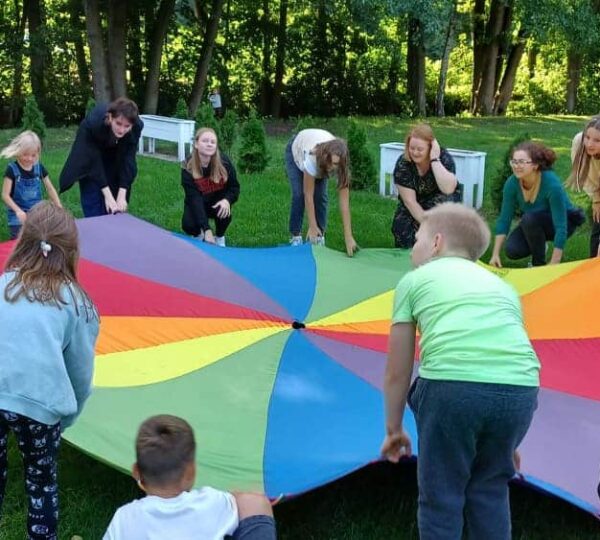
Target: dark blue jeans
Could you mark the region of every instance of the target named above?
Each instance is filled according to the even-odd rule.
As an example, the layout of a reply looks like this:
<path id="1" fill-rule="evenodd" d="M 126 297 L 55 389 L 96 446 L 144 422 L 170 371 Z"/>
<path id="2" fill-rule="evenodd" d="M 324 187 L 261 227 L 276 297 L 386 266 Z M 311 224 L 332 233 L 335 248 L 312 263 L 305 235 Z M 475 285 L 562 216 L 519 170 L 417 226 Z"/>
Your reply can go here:
<path id="1" fill-rule="evenodd" d="M 85 217 L 93 217 L 107 215 L 107 212 L 104 197 L 100 188 L 93 180 L 87 179 L 79 180 L 80 196 L 80 200 L 83 213 Z M 112 193 L 115 198 L 117 197 L 119 189 L 118 187 L 109 186 Z M 127 202 L 130 199 L 131 187 L 127 191 Z"/>
<path id="2" fill-rule="evenodd" d="M 528 212 L 524 214 L 519 224 L 511 233 L 506 240 L 506 256 L 511 259 L 518 259 L 527 257 L 531 255 L 532 261 L 532 266 L 541 266 L 546 264 L 546 241 L 553 241 L 555 234 L 555 230 L 550 210 Z M 581 208 L 575 208 L 568 211 L 567 216 L 567 237 L 571 236 L 577 227 L 585 221 L 585 216 Z"/>
<path id="3" fill-rule="evenodd" d="M 57 538 L 58 507 L 57 460 L 61 431 L 60 424 L 52 425 L 43 424 L 24 416 L 0 409 L 0 509 L 2 505 L 6 485 L 8 468 L 7 457 L 7 446 L 9 430 L 14 433 L 23 461 L 25 472 L 25 489 L 28 500 L 27 536 L 29 540 L 40 539 L 51 540 Z"/>
<path id="4" fill-rule="evenodd" d="M 305 207 L 303 179 L 303 171 L 298 168 L 293 158 L 292 149 L 292 144 L 295 137 L 293 136 L 288 143 L 285 153 L 285 163 L 292 194 L 289 224 L 289 231 L 292 236 L 299 236 L 302 232 L 302 226 Z M 315 215 L 318 227 L 324 235 L 327 225 L 327 214 L 328 202 L 327 179 L 315 179 L 314 199 Z"/>
<path id="5" fill-rule="evenodd" d="M 513 459 L 514 452 L 527 432 L 537 405 L 538 388 L 510 385 L 475 383 L 455 381 L 439 381 L 417 378 L 410 389 L 408 401 L 415 416 L 418 435 L 418 474 L 419 492 L 418 521 L 420 540 L 461 540 L 464 520 L 469 538 L 473 540 L 510 540 L 511 534 L 508 482 L 515 474 Z"/>
<path id="6" fill-rule="evenodd" d="M 276 540 L 277 536 L 275 522 L 273 517 L 265 515 L 254 515 L 241 520 L 238 527 L 232 536 L 231 535 L 232 540 Z"/>

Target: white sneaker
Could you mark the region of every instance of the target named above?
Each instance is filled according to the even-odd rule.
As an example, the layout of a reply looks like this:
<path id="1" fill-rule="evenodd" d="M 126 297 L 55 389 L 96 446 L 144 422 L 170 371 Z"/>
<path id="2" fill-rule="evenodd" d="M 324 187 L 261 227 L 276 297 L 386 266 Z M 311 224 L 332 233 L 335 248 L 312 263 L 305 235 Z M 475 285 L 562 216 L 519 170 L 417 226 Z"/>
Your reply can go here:
<path id="1" fill-rule="evenodd" d="M 225 236 L 216 236 L 215 239 L 215 245 L 219 246 L 220 247 L 226 247 Z"/>
<path id="2" fill-rule="evenodd" d="M 290 241 L 290 246 L 295 247 L 300 246 L 304 243 L 303 242 L 302 236 L 292 236 L 292 237 Z"/>
<path id="3" fill-rule="evenodd" d="M 322 236 L 317 236 L 315 240 L 311 242 L 313 245 L 320 246 L 325 246 L 325 239 L 324 235 L 320 235 Z M 309 242 L 308 238 L 306 239 L 307 243 Z"/>

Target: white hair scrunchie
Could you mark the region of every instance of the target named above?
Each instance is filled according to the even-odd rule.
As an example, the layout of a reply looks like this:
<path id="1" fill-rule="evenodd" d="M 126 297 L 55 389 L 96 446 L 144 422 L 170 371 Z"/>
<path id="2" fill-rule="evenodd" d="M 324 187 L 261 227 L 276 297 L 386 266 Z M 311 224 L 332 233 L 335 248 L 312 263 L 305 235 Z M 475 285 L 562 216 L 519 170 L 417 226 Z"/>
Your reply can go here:
<path id="1" fill-rule="evenodd" d="M 47 242 L 43 240 L 41 241 L 40 242 L 40 248 L 42 252 L 44 258 L 48 258 L 48 254 L 52 249 L 52 248 L 51 244 L 47 243 Z"/>

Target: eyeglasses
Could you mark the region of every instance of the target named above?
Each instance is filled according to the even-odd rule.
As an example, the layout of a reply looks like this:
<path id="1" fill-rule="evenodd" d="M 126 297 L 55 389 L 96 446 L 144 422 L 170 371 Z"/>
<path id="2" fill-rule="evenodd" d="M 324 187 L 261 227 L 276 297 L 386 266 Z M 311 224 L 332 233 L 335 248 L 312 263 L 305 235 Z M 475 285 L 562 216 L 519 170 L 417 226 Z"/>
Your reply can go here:
<path id="1" fill-rule="evenodd" d="M 521 166 L 530 164 L 533 162 L 530 160 L 520 160 L 510 159 L 509 162 L 511 166 Z"/>

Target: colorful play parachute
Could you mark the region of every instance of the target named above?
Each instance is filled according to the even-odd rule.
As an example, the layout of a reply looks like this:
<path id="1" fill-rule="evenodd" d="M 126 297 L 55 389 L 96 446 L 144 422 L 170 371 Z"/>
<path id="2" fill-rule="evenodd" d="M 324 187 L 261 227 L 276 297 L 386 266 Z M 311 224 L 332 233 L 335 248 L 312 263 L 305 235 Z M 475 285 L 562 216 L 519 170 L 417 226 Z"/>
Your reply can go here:
<path id="1" fill-rule="evenodd" d="M 64 436 L 83 451 L 125 471 L 134 460 L 133 443 L 138 424 L 151 414 L 168 413 L 185 417 L 197 431 L 199 482 L 226 489 L 264 490 L 271 498 L 300 493 L 340 477 L 378 458 L 384 425 L 381 391 L 394 286 L 410 266 L 407 252 L 396 250 L 362 250 L 354 259 L 325 248 L 218 248 L 162 230 L 125 214 L 78 221 L 82 244 L 81 277 L 103 315 L 97 351 L 95 389 L 79 422 Z M 600 511 L 596 490 L 600 465 L 600 327 L 594 308 L 600 297 L 600 261 L 585 261 L 538 269 L 499 271 L 521 293 L 529 333 L 543 364 L 542 389 L 534 423 L 522 447 L 522 468 L 526 481 L 598 515 Z M 416 442 L 413 417 L 407 410 L 405 424 Z M 2 245 L 3 257 L 11 245 Z"/>

